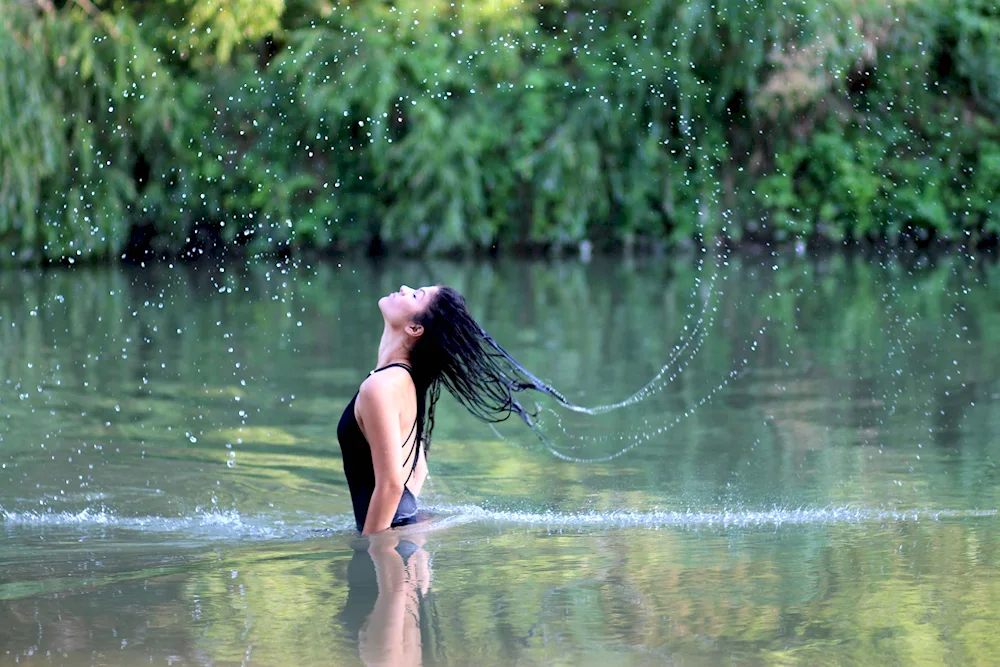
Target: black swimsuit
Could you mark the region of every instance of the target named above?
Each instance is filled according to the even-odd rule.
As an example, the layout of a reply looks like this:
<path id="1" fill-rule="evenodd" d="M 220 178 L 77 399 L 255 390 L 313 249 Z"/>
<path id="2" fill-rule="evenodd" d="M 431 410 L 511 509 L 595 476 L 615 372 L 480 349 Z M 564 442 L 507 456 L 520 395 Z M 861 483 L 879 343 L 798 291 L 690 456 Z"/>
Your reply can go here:
<path id="1" fill-rule="evenodd" d="M 342 454 L 344 471 L 351 494 L 357 529 L 362 532 L 375 486 L 375 475 L 370 446 L 358 423 L 354 410 L 358 394 L 356 393 L 342 414 L 337 429 L 337 434 Z M 417 518 L 417 507 L 416 498 L 405 485 L 415 469 L 420 455 L 418 443 L 420 429 L 418 427 L 421 415 L 421 398 L 418 392 L 417 420 L 403 444 L 404 448 L 411 437 L 416 436 L 408 456 L 402 465 L 410 464 L 410 474 L 404 484 L 404 489 L 392 522 L 392 527 L 414 523 Z M 377 372 L 393 367 L 402 367 L 412 374 L 412 367 L 401 363 L 392 363 L 371 372 Z"/>

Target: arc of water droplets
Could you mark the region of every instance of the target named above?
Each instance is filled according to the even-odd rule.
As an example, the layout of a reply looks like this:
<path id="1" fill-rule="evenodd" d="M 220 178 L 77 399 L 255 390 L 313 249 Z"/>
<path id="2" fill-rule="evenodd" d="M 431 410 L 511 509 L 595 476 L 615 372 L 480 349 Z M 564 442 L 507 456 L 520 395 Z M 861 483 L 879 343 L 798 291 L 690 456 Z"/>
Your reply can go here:
<path id="1" fill-rule="evenodd" d="M 576 436 L 569 433 L 567 429 L 562 426 L 562 419 L 557 412 L 551 409 L 546 410 L 556 416 L 559 427 L 568 438 L 583 442 L 606 442 L 612 438 L 609 436 Z M 675 371 L 670 377 L 668 383 L 677 378 L 690 364 L 694 360 L 706 336 L 702 335 L 701 339 L 696 347 L 688 357 L 678 365 Z M 765 324 L 757 333 L 750 346 L 750 353 L 756 352 L 761 338 L 767 329 Z M 750 361 L 745 358 L 736 370 L 732 371 L 726 381 L 742 373 Z M 566 445 L 564 449 L 579 449 L 581 445 Z M 649 425 L 649 420 L 644 418 L 643 423 Z M 770 323 L 771 319 L 768 315 L 765 322 Z M 721 386 L 716 388 L 721 389 Z"/>
<path id="2" fill-rule="evenodd" d="M 656 427 L 655 431 L 641 430 L 616 434 L 619 440 L 625 440 L 628 436 L 633 442 L 612 454 L 600 457 L 591 457 L 587 458 L 571 456 L 560 450 L 579 450 L 586 444 L 568 445 L 555 445 L 542 434 L 538 434 L 542 444 L 551 454 L 563 460 L 578 463 L 592 463 L 609 461 L 621 456 L 657 435 L 662 435 L 696 412 L 698 408 L 708 402 L 728 385 L 730 381 L 744 372 L 749 362 L 749 358 L 744 358 L 737 368 L 730 372 L 726 379 L 714 387 L 693 406 L 663 425 Z M 709 314 L 707 324 L 701 332 L 696 345 L 688 357 L 678 364 L 676 370 L 658 390 L 663 388 L 677 377 L 690 365 L 703 343 L 713 319 Z M 612 441 L 613 436 L 578 436 L 571 434 L 563 425 L 561 416 L 553 410 L 549 409 L 556 419 L 558 427 L 566 437 L 581 443 L 593 444 Z M 750 353 L 756 352 L 767 325 L 758 331 L 750 346 Z M 642 427 L 652 427 L 648 419 L 643 419 Z M 641 392 L 637 392 L 632 398 L 639 396 L 634 402 L 642 399 Z M 706 300 L 706 307 L 703 311 L 703 316 L 708 310 Z M 770 324 L 771 318 L 767 316 L 766 321 Z M 704 316 L 699 325 L 705 320 Z"/>
<path id="3" fill-rule="evenodd" d="M 714 269 L 708 281 L 708 294 L 703 298 L 701 311 L 690 334 L 676 347 L 667 362 L 651 380 L 627 398 L 615 403 L 590 407 L 581 406 L 564 401 L 559 401 L 560 405 L 572 411 L 592 415 L 598 415 L 637 403 L 661 391 L 676 379 L 682 370 L 688 366 L 700 349 L 714 318 L 709 313 L 709 307 L 715 294 L 715 286 L 722 262 L 728 257 L 728 252 L 716 254 Z M 525 447 L 503 436 L 493 423 L 488 426 L 499 439 L 520 449 L 535 449 L 532 447 Z M 677 363 L 677 369 L 666 381 L 657 386 L 657 382 Z M 681 356 L 697 337 L 697 342 L 686 359 L 678 363 Z M 559 457 L 564 458 L 562 454 L 553 450 L 540 433 L 540 438 L 550 452 Z M 558 414 L 550 410 L 556 416 L 563 433 L 574 439 L 563 426 Z M 582 445 L 564 447 L 570 449 L 579 449 Z M 536 413 L 542 410 L 536 402 Z M 698 263 L 704 267 L 704 257 Z"/>
<path id="4" fill-rule="evenodd" d="M 668 362 L 653 379 L 642 388 L 626 399 L 617 403 L 589 408 L 559 402 L 562 406 L 577 412 L 593 415 L 599 414 L 637 403 L 663 389 L 677 378 L 691 363 L 702 346 L 714 318 L 710 314 L 709 306 L 714 295 L 714 284 L 718 274 L 720 265 L 726 254 L 717 255 L 715 268 L 709 283 L 709 293 L 704 302 L 701 314 L 690 336 L 675 351 Z M 743 374 L 749 363 L 749 358 L 744 358 L 737 368 L 730 372 L 725 379 L 714 387 L 693 406 L 663 425 L 656 428 L 655 432 L 642 430 L 616 434 L 619 440 L 625 440 L 628 434 L 633 442 L 614 453 L 604 456 L 587 458 L 571 456 L 559 450 L 579 450 L 585 444 L 555 446 L 547 437 L 536 431 L 542 445 L 553 455 L 562 460 L 577 463 L 590 463 L 605 462 L 616 459 L 657 435 L 662 435 L 696 412 L 700 407 L 711 400 L 729 384 L 731 380 Z M 613 436 L 578 436 L 568 433 L 559 414 L 553 410 L 548 409 L 555 417 L 559 428 L 565 436 L 578 442 L 593 444 L 610 441 Z M 767 328 L 767 323 L 758 332 L 750 346 L 751 354 L 758 349 L 760 340 Z M 676 362 L 677 368 L 665 383 L 656 384 Z M 677 361 L 697 336 L 696 345 L 683 361 Z M 524 449 L 503 436 L 494 426 L 490 425 L 495 435 L 502 440 Z M 643 419 L 643 426 L 650 427 L 649 419 Z M 766 323 L 772 322 L 768 315 Z"/>
<path id="5" fill-rule="evenodd" d="M 708 293 L 704 298 L 701 311 L 691 334 L 682 340 L 656 375 L 640 389 L 624 399 L 615 403 L 589 407 L 560 400 L 559 404 L 570 411 L 591 415 L 598 415 L 638 403 L 663 389 L 670 384 L 688 367 L 702 347 L 708 330 L 714 321 L 711 307 L 715 294 L 715 285 L 722 263 L 728 255 L 725 250 L 716 254 L 713 271 L 708 283 Z M 729 381 L 743 373 L 750 360 L 745 357 L 739 367 L 729 373 L 727 377 L 699 400 L 697 404 L 654 431 L 631 432 L 632 443 L 612 454 L 600 457 L 585 458 L 570 456 L 564 453 L 539 431 L 534 429 L 542 444 L 553 456 L 570 462 L 585 463 L 606 462 L 619 457 L 651 439 L 653 435 L 661 435 L 692 415 L 703 405 L 729 385 Z M 597 443 L 610 441 L 610 436 L 572 436 L 563 425 L 561 417 L 555 411 L 550 409 L 564 435 L 579 442 Z M 751 352 L 755 352 L 766 329 L 766 325 L 760 329 L 751 346 Z M 490 428 L 499 439 L 511 443 L 491 423 Z M 564 445 L 561 449 L 580 449 L 584 445 Z M 676 366 L 674 372 L 663 382 L 664 376 Z M 624 441 L 627 437 L 619 432 L 618 439 Z M 650 426 L 648 419 L 643 419 L 643 426 Z M 694 340 L 694 347 L 685 355 Z M 704 267 L 704 258 L 699 263 Z M 703 238 L 699 230 L 698 237 Z"/>
<path id="6" fill-rule="evenodd" d="M 715 285 L 722 263 L 728 255 L 727 251 L 717 254 L 714 269 L 708 281 L 708 294 L 704 297 L 701 311 L 690 335 L 681 339 L 681 344 L 676 346 L 665 364 L 650 381 L 641 388 L 626 398 L 615 403 L 588 407 L 560 401 L 561 406 L 574 412 L 592 415 L 602 414 L 638 403 L 663 390 L 678 377 L 681 368 L 686 367 L 698 352 L 702 346 L 709 329 L 714 319 L 710 313 L 710 306 L 715 296 Z M 695 340 L 697 341 L 687 358 L 682 362 L 678 361 Z M 662 378 L 673 368 L 676 363 L 679 369 L 661 383 Z M 700 263 L 705 263 L 703 258 Z"/>
<path id="7" fill-rule="evenodd" d="M 741 375 L 749 363 L 749 359 L 743 359 L 739 367 L 730 372 L 726 378 L 714 387 L 694 405 L 655 430 L 632 432 L 631 436 L 632 442 L 616 452 L 605 456 L 586 458 L 567 455 L 558 449 L 543 435 L 539 434 L 540 439 L 547 450 L 553 455 L 560 459 L 575 463 L 592 463 L 612 461 L 651 439 L 655 435 L 662 435 L 676 426 L 685 419 L 694 415 L 699 408 L 710 401 L 719 393 L 728 386 L 731 380 Z M 562 421 L 558 414 L 550 410 L 556 417 L 560 429 L 568 436 L 579 441 L 588 441 L 592 443 L 606 442 L 612 440 L 611 436 L 572 436 L 562 425 Z M 561 447 L 561 449 L 579 449 L 584 445 L 570 445 Z M 751 347 L 756 352 L 757 341 L 755 340 Z M 648 419 L 643 419 L 643 425 L 650 426 Z M 625 440 L 625 435 L 619 434 L 619 440 Z"/>

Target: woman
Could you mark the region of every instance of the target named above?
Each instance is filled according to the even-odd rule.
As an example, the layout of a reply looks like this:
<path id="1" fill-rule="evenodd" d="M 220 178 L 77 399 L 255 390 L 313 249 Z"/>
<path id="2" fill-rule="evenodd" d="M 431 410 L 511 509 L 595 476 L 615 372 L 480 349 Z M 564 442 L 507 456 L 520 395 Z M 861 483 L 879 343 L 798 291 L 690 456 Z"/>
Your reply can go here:
<path id="1" fill-rule="evenodd" d="M 337 430 L 358 530 L 367 535 L 416 521 L 417 498 L 427 473 L 426 456 L 434 423 L 434 412 L 442 384 L 474 415 L 485 421 L 499 422 L 515 412 L 531 425 L 528 413 L 514 398 L 512 393 L 532 388 L 564 401 L 562 396 L 529 373 L 494 342 L 470 315 L 462 295 L 447 286 L 431 286 L 413 289 L 403 285 L 399 291 L 378 300 L 385 325 L 378 350 L 377 364 L 344 411 Z"/>

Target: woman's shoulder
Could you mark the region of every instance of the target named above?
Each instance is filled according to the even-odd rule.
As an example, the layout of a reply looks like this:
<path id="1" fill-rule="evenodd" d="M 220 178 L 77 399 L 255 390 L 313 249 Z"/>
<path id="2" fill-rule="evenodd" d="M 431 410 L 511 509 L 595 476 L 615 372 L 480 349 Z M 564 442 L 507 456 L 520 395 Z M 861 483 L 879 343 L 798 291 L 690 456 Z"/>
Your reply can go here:
<path id="1" fill-rule="evenodd" d="M 363 400 L 376 400 L 388 398 L 398 394 L 404 394 L 407 390 L 412 391 L 413 384 L 408 371 L 402 367 L 391 367 L 370 375 L 361 384 L 359 391 L 359 397 Z"/>

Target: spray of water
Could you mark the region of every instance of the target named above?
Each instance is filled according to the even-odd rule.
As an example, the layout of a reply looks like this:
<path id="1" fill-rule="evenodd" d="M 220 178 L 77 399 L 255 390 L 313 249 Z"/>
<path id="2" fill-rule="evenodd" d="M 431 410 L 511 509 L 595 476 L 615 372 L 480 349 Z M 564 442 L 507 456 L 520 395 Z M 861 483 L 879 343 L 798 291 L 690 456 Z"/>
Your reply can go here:
<path id="1" fill-rule="evenodd" d="M 759 510 L 724 508 L 712 511 L 692 509 L 635 511 L 539 512 L 492 508 L 478 505 L 431 505 L 426 508 L 436 517 L 431 524 L 438 530 L 468 524 L 497 524 L 565 530 L 582 529 L 662 528 L 666 527 L 688 529 L 747 527 L 775 527 L 783 525 L 828 525 L 985 518 L 997 517 L 997 510 L 915 509 L 906 510 L 876 509 L 848 506 L 806 507 L 775 507 Z M 136 532 L 159 536 L 164 543 L 197 543 L 253 541 L 296 541 L 316 537 L 355 533 L 353 517 L 347 514 L 331 516 L 313 515 L 282 519 L 266 516 L 245 516 L 236 511 L 196 513 L 188 516 L 127 516 L 102 509 L 52 513 L 0 511 L 3 527 L 9 535 L 64 529 L 78 532 Z"/>
<path id="2" fill-rule="evenodd" d="M 598 463 L 615 459 L 671 430 L 728 387 L 731 381 L 746 372 L 752 355 L 757 350 L 771 320 L 768 316 L 765 325 L 755 332 L 749 346 L 750 355 L 736 362 L 736 367 L 723 379 L 682 412 L 657 419 L 645 417 L 635 420 L 629 429 L 598 436 L 574 434 L 566 427 L 559 412 L 536 404 L 536 414 L 547 414 L 552 416 L 560 433 L 557 440 L 546 433 L 544 420 L 534 420 L 532 427 L 544 447 L 556 458 L 577 463 Z M 698 262 L 699 270 L 695 289 L 702 292 L 700 308 L 693 317 L 693 324 L 688 327 L 689 333 L 681 337 L 668 358 L 652 378 L 637 390 L 621 400 L 606 404 L 586 406 L 570 402 L 559 391 L 551 393 L 561 408 L 576 413 L 595 416 L 638 405 L 663 391 L 678 379 L 698 355 L 714 322 L 722 292 L 718 279 L 723 266 L 728 264 L 728 250 L 717 240 L 713 254 L 713 260 L 709 265 L 702 256 Z M 571 455 L 565 452 L 611 442 L 619 443 L 619 449 L 611 454 L 590 457 Z M 541 385 L 546 385 L 522 366 L 498 344 L 487 336 L 487 340 L 517 369 L 533 381 Z M 491 424 L 492 431 L 500 439 L 513 444 L 511 440 L 505 437 Z M 709 250 L 703 246 L 703 253 Z M 708 270 L 709 276 L 702 276 Z"/>

